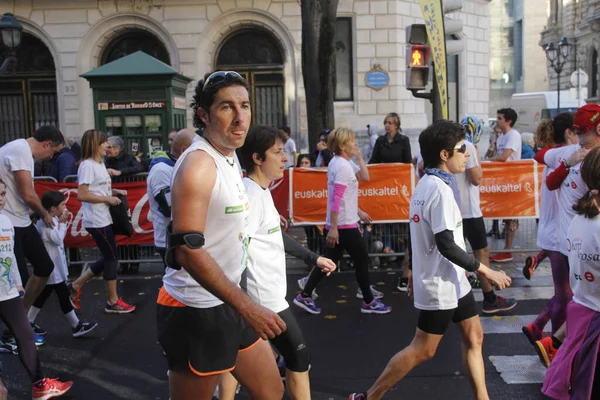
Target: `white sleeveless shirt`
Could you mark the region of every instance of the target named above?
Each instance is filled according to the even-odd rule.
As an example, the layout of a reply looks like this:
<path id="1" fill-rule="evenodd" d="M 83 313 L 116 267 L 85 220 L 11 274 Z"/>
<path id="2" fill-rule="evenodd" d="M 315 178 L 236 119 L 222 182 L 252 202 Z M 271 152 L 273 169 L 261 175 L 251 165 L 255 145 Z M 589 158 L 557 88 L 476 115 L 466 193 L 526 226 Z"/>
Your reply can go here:
<path id="1" fill-rule="evenodd" d="M 247 230 L 249 211 L 249 204 L 248 199 L 241 176 L 241 171 L 238 165 L 230 165 L 227 158 L 218 152 L 203 137 L 198 137 L 193 143 L 179 158 L 174 168 L 172 185 L 181 165 L 189 153 L 195 151 L 204 151 L 213 158 L 216 166 L 216 181 L 211 193 L 204 233 L 205 239 L 204 250 L 208 252 L 230 281 L 239 286 L 241 275 L 247 264 L 247 250 L 249 241 Z M 193 279 L 185 269 L 177 270 L 168 268 L 163 279 L 164 289 L 176 300 L 190 307 L 203 308 L 209 308 L 219 306 L 223 302 Z"/>

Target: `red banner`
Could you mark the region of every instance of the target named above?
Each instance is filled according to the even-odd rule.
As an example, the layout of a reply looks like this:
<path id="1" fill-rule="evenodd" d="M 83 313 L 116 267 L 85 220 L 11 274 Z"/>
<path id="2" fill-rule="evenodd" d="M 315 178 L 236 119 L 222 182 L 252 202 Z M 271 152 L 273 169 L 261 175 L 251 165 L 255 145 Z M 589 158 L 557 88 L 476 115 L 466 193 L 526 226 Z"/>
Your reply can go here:
<path id="1" fill-rule="evenodd" d="M 132 217 L 132 224 L 134 228 L 134 235 L 130 238 L 121 235 L 117 236 L 117 244 L 121 245 L 136 244 L 154 244 L 153 227 L 151 220 L 149 204 L 147 194 L 147 189 L 146 182 L 131 182 L 129 183 L 120 183 L 112 184 L 115 188 L 127 190 L 127 197 Z M 35 183 L 35 189 L 40 198 L 47 190 L 55 190 L 60 191 L 65 194 L 67 201 L 67 208 L 69 212 L 67 235 L 65 239 L 65 247 L 96 247 L 96 244 L 86 230 L 82 227 L 82 213 L 81 204 L 77 197 L 77 184 L 73 183 L 57 183 L 37 180 Z"/>

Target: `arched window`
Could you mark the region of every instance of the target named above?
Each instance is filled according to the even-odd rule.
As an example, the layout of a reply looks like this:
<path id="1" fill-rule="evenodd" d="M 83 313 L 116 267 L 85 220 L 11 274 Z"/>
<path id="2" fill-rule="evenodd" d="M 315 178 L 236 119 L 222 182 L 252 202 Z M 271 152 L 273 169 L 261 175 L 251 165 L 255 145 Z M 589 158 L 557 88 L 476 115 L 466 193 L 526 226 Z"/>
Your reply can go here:
<path id="1" fill-rule="evenodd" d="M 170 60 L 168 52 L 164 45 L 158 38 L 148 31 L 137 29 L 133 29 L 125 32 L 119 35 L 106 46 L 100 58 L 100 65 L 103 65 L 136 52 L 140 50 L 170 66 Z"/>
<path id="2" fill-rule="evenodd" d="M 225 40 L 218 52 L 217 63 L 218 67 L 225 66 L 238 66 L 242 65 L 251 66 L 283 66 L 283 57 L 277 41 L 274 37 L 265 31 L 257 29 L 243 29 L 237 31 Z"/>
<path id="3" fill-rule="evenodd" d="M 589 72 L 589 85 L 588 96 L 592 98 L 599 98 L 600 94 L 598 91 L 598 51 L 594 48 L 590 54 L 589 65 L 590 65 Z"/>
<path id="4" fill-rule="evenodd" d="M 55 75 L 55 67 L 54 60 L 49 50 L 43 42 L 38 38 L 28 33 L 24 32 L 22 36 L 22 41 L 16 52 L 17 64 L 16 74 L 37 72 L 35 73 L 46 72 Z M 0 50 L 0 65 L 4 61 L 5 55 L 5 51 L 3 47 Z"/>

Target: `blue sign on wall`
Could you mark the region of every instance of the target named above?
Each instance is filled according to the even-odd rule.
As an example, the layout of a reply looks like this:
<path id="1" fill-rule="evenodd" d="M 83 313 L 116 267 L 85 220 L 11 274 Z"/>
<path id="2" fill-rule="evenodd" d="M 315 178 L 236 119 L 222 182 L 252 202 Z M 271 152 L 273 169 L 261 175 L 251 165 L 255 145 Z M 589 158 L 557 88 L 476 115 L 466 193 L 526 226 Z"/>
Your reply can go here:
<path id="1" fill-rule="evenodd" d="M 389 77 L 388 73 L 381 68 L 379 64 L 375 64 L 371 70 L 365 74 L 365 85 L 375 90 L 380 90 L 385 87 L 389 85 Z"/>

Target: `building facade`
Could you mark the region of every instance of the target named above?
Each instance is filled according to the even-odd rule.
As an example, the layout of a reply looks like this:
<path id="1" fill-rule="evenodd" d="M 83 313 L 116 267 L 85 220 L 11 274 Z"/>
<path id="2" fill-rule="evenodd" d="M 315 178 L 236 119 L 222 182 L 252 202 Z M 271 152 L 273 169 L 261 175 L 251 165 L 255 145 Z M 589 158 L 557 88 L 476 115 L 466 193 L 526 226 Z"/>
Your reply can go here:
<path id="1" fill-rule="evenodd" d="M 586 73 L 588 80 L 585 90 L 581 92 L 584 99 L 589 103 L 600 103 L 600 91 L 598 86 L 600 75 L 598 67 L 600 47 L 600 0 L 549 0 L 550 16 L 547 21 L 547 25 L 542 34 L 541 44 L 545 46 L 548 42 L 558 43 L 562 37 L 566 37 L 572 45 L 571 55 L 565 63 L 560 82 L 561 89 L 568 89 L 572 87 L 569 77 L 575 71 L 579 69 Z M 550 87 L 556 91 L 558 81 L 556 73 L 547 62 Z"/>
<path id="2" fill-rule="evenodd" d="M 2 0 L 0 4 L 0 13 L 13 12 L 24 27 L 23 42 L 18 52 L 19 68 L 15 75 L 0 77 L 0 144 L 18 137 L 29 137 L 37 126 L 49 123 L 57 124 L 68 137 L 80 137 L 83 131 L 95 126 L 92 93 L 88 82 L 79 75 L 141 49 L 192 79 L 187 91 L 187 103 L 191 100 L 196 80 L 215 69 L 233 69 L 244 73 L 252 87 L 253 122 L 274 125 L 289 125 L 302 145 L 306 145 L 306 106 L 301 66 L 301 12 L 298 0 L 80 0 L 73 2 L 58 0 Z M 427 101 L 414 98 L 405 88 L 405 26 L 423 22 L 418 0 L 390 1 L 339 0 L 336 46 L 337 81 L 335 109 L 336 125 L 345 125 L 364 133 L 367 124 L 382 129 L 384 116 L 390 112 L 399 112 L 405 132 L 418 132 L 428 124 Z M 455 16 L 463 20 L 466 51 L 458 57 L 456 73 L 455 115 L 475 114 L 486 118 L 488 111 L 489 87 L 489 0 L 465 0 L 462 11 Z M 389 86 L 374 91 L 365 84 L 365 76 L 376 64 L 389 74 Z M 121 122 L 121 129 L 140 129 L 138 120 Z M 188 125 L 191 126 L 191 116 L 188 111 Z"/>
<path id="3" fill-rule="evenodd" d="M 549 10 L 547 0 L 491 0 L 490 5 L 490 106 L 489 116 L 495 116 L 496 110 L 508 106 L 513 93 L 548 91 L 548 75 L 540 72 L 539 66 L 546 62 L 545 52 L 540 45 L 540 34 L 544 29 L 549 17 Z"/>

